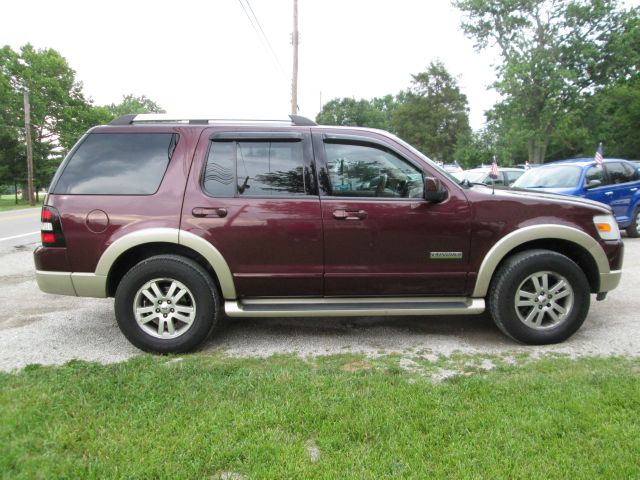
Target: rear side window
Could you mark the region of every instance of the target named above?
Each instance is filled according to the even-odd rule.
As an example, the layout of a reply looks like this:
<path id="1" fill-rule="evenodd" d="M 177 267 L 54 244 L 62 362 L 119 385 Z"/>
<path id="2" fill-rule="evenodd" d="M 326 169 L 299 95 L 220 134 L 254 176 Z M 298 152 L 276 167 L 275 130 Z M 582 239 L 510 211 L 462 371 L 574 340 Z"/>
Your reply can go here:
<path id="1" fill-rule="evenodd" d="M 508 185 L 512 185 L 524 172 L 525 171 L 505 171 L 503 172 L 506 176 L 508 181 Z"/>
<path id="2" fill-rule="evenodd" d="M 178 142 L 178 135 L 170 133 L 112 133 L 108 134 L 90 134 L 77 149 L 67 163 L 52 193 L 59 194 L 126 195 L 151 195 L 157 191 Z"/>
<path id="3" fill-rule="evenodd" d="M 604 165 L 608 173 L 611 183 L 616 184 L 629 182 L 634 180 L 634 173 L 631 169 L 626 171 L 625 165 L 619 162 L 612 162 Z"/>
<path id="4" fill-rule="evenodd" d="M 208 194 L 217 197 L 250 196 L 292 196 L 305 195 L 305 187 L 303 173 L 303 147 L 300 141 L 215 141 L 211 143 L 205 169 L 203 187 Z"/>

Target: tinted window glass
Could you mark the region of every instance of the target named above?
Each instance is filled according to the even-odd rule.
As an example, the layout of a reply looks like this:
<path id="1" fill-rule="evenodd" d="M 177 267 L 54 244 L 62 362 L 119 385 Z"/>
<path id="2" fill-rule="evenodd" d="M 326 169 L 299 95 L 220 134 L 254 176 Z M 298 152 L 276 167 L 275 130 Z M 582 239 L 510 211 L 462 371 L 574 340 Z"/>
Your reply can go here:
<path id="1" fill-rule="evenodd" d="M 523 171 L 506 171 L 504 172 L 507 178 L 509 186 L 510 185 L 511 185 L 525 172 Z"/>
<path id="2" fill-rule="evenodd" d="M 233 197 L 236 191 L 235 174 L 235 142 L 212 142 L 210 148 L 204 175 L 204 190 L 213 196 L 228 197 Z"/>
<path id="3" fill-rule="evenodd" d="M 424 189 L 422 173 L 417 169 L 398 157 L 384 150 L 361 145 L 325 143 L 325 150 L 327 158 L 327 163 L 333 196 L 363 197 L 422 198 Z"/>
<path id="4" fill-rule="evenodd" d="M 622 163 L 623 167 L 628 177 L 632 180 L 637 180 L 638 178 L 638 170 L 634 165 L 627 163 Z"/>
<path id="5" fill-rule="evenodd" d="M 177 135 L 169 133 L 116 133 L 112 134 L 89 134 L 69 160 L 56 184 L 54 194 L 97 194 L 148 195 L 156 192 L 165 173 L 168 163 L 177 143 Z"/>
<path id="6" fill-rule="evenodd" d="M 281 195 L 305 195 L 303 176 L 303 159 L 302 142 L 238 142 L 236 155 L 238 184 L 238 194 L 248 196 Z"/>
<path id="7" fill-rule="evenodd" d="M 504 172 L 499 172 L 497 177 L 496 178 L 492 178 L 490 174 L 487 175 L 482 183 L 484 183 L 488 185 L 503 186 L 504 184 L 504 175 L 503 177 Z"/>
<path id="8" fill-rule="evenodd" d="M 585 178 L 585 184 L 588 185 L 594 181 L 600 181 L 604 186 L 605 182 L 604 179 L 603 170 L 601 167 L 593 166 L 587 170 Z"/>
<path id="9" fill-rule="evenodd" d="M 624 164 L 617 162 L 607 163 L 605 167 L 609 176 L 611 183 L 615 184 L 624 183 L 628 182 L 633 180 L 633 172 L 628 171 L 624 168 Z"/>
<path id="10" fill-rule="evenodd" d="M 305 195 L 305 188 L 303 176 L 303 153 L 302 142 L 232 142 L 212 142 L 207 161 L 204 177 L 204 190 L 212 196 L 233 196 L 237 194 L 241 196 L 280 196 Z"/>

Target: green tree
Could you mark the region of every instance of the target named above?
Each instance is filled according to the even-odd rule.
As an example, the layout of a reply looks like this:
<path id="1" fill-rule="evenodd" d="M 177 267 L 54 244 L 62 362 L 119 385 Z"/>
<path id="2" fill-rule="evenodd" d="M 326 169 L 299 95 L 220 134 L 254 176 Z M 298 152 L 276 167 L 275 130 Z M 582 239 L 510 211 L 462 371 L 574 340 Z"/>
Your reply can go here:
<path id="1" fill-rule="evenodd" d="M 633 159 L 640 159 L 640 76 L 631 81 L 616 85 L 598 92 L 590 98 L 586 111 L 585 119 L 588 130 L 592 133 L 587 141 L 583 143 L 583 151 L 592 154 L 595 149 L 595 141 L 603 141 L 606 156 Z"/>
<path id="2" fill-rule="evenodd" d="M 622 42 L 620 34 L 624 29 L 624 13 L 617 10 L 617 0 L 454 0 L 453 2 L 466 16 L 461 26 L 468 36 L 475 38 L 477 50 L 495 46 L 503 62 L 495 68 L 499 79 L 494 86 L 504 99 L 494 108 L 504 129 L 517 138 L 526 140 L 528 160 L 532 163 L 543 163 L 548 147 L 557 132 L 571 123 L 566 117 L 578 108 L 584 94 L 596 88 L 608 75 L 624 75 L 628 68 L 614 56 L 610 55 L 613 50 L 630 47 Z"/>
<path id="3" fill-rule="evenodd" d="M 117 104 L 110 104 L 107 108 L 110 115 L 114 118 L 124 115 L 132 114 L 153 113 L 166 113 L 165 110 L 156 103 L 144 95 L 140 96 L 135 96 L 131 94 L 123 95 L 122 101 Z"/>
<path id="4" fill-rule="evenodd" d="M 39 50 L 27 43 L 17 52 L 6 46 L 0 49 L 0 183 L 11 184 L 15 182 L 24 183 L 26 175 L 23 93 L 26 88 L 29 92 L 30 99 L 35 187 L 47 186 L 64 155 L 87 130 L 95 125 L 107 123 L 118 115 L 129 113 L 163 112 L 160 106 L 145 96 L 124 95 L 121 103 L 107 106 L 96 106 L 83 95 L 81 82 L 75 79 L 75 72 L 58 52 L 52 49 Z"/>
<path id="5" fill-rule="evenodd" d="M 466 96 L 462 94 L 456 80 L 446 69 L 442 62 L 432 62 L 426 71 L 413 76 L 412 87 L 405 94 L 404 102 L 395 109 L 392 116 L 392 123 L 393 129 L 397 134 L 420 150 L 441 161 L 450 162 L 454 160 L 456 148 L 459 140 L 468 136 L 471 132 L 468 119 L 468 104 Z"/>
<path id="6" fill-rule="evenodd" d="M 351 126 L 359 126 L 389 130 L 391 114 L 395 110 L 396 106 L 394 98 L 391 94 L 381 98 L 375 98 L 371 101 L 363 99 L 357 100 L 348 97 L 333 99 L 323 105 L 323 107 L 316 117 L 316 123 L 326 125 Z"/>
<path id="7" fill-rule="evenodd" d="M 6 73 L 5 65 L 14 59 L 15 53 L 6 47 L 0 50 L 0 185 L 12 185 L 24 182 L 26 175 L 26 162 L 24 154 L 24 147 L 20 140 L 24 138 L 23 130 L 24 123 L 20 114 L 22 107 L 22 99 L 14 89 L 12 78 Z"/>
<path id="8" fill-rule="evenodd" d="M 18 132 L 13 139 L 24 145 L 23 114 L 22 95 L 25 89 L 29 91 L 31 115 L 30 119 L 33 146 L 34 182 L 36 187 L 46 185 L 58 164 L 64 149 L 65 139 L 79 136 L 80 120 L 87 109 L 87 102 L 82 93 L 82 84 L 75 79 L 75 73 L 60 54 L 52 49 L 37 50 L 28 43 L 17 52 L 6 46 L 0 50 L 0 75 L 3 79 L 4 89 L 9 84 L 10 91 L 4 94 L 10 100 L 6 107 L 5 120 L 12 129 Z"/>

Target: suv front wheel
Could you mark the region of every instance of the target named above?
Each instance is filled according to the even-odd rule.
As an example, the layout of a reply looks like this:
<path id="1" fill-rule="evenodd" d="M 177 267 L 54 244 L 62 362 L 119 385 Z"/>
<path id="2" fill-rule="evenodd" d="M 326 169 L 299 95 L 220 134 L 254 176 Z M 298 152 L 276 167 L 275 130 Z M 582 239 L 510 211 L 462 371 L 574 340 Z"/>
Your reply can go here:
<path id="1" fill-rule="evenodd" d="M 143 260 L 126 273 L 118 286 L 115 296 L 115 305 L 116 319 L 123 334 L 136 346 L 145 351 L 157 353 L 179 353 L 193 350 L 209 336 L 218 323 L 219 315 L 219 297 L 216 287 L 207 272 L 197 263 L 187 258 L 175 255 L 160 255 Z"/>
<path id="2" fill-rule="evenodd" d="M 518 341 L 528 344 L 550 344 L 562 342 L 578 330 L 584 321 L 589 310 L 590 296 L 590 287 L 585 275 L 578 265 L 564 255 L 549 250 L 528 250 L 514 255 L 506 260 L 495 273 L 489 293 L 489 308 L 495 323 L 505 334 Z"/>
<path id="3" fill-rule="evenodd" d="M 632 238 L 636 238 L 640 237 L 640 206 L 634 212 L 631 224 L 627 227 L 626 231 L 628 236 Z"/>

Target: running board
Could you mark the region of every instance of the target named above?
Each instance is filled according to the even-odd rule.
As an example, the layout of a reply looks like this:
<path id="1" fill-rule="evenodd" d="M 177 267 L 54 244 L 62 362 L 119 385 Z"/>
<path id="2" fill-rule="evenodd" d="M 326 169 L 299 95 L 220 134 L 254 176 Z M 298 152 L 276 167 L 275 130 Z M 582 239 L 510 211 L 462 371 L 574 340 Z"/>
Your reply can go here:
<path id="1" fill-rule="evenodd" d="M 485 300 L 480 298 L 453 297 L 389 298 L 367 298 L 295 298 L 245 299 L 237 301 L 225 301 L 225 312 L 230 317 L 318 317 L 331 316 L 335 317 L 350 316 L 393 316 L 414 315 L 418 316 L 441 315 L 466 315 L 483 313 L 485 309 Z"/>

